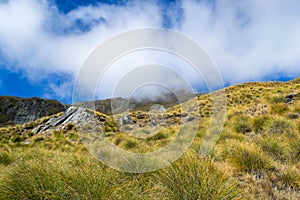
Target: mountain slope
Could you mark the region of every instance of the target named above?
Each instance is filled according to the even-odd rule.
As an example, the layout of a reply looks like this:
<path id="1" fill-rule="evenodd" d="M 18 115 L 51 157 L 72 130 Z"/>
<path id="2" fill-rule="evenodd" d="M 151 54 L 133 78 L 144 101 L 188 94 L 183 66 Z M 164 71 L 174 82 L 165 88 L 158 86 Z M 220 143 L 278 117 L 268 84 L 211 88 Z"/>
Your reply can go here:
<path id="1" fill-rule="evenodd" d="M 293 80 L 289 82 L 291 82 L 296 84 L 300 84 L 300 77 L 296 78 Z"/>
<path id="2" fill-rule="evenodd" d="M 22 124 L 28 122 L 38 119 L 42 117 L 52 115 L 64 111 L 67 107 L 67 106 L 55 100 L 47 100 L 36 97 L 30 98 L 23 98 L 8 96 L 0 96 L 0 125 L 18 124 Z"/>
<path id="3" fill-rule="evenodd" d="M 294 81 L 290 82 L 255 82 L 236 85 L 224 89 L 226 97 L 226 119 L 217 142 L 210 154 L 204 158 L 197 156 L 205 138 L 214 136 L 207 133 L 212 113 L 212 95 L 208 94 L 197 96 L 182 104 L 174 106 L 157 113 L 137 110 L 114 116 L 108 115 L 82 108 L 71 107 L 65 112 L 20 125 L 0 128 L 0 199 L 15 199 L 30 198 L 32 194 L 37 194 L 33 198 L 40 199 L 50 198 L 53 194 L 57 198 L 72 198 L 85 197 L 93 194 L 96 200 L 102 196 L 95 191 L 102 191 L 104 187 L 109 195 L 108 199 L 255 199 L 300 199 L 300 84 Z M 89 154 L 83 142 L 95 139 L 80 133 L 83 125 L 80 121 L 87 122 L 91 119 L 95 120 L 95 128 L 100 136 L 108 140 L 119 148 L 129 152 L 151 152 L 163 147 L 172 142 L 178 133 L 179 127 L 187 121 L 198 121 L 188 117 L 188 112 L 196 114 L 200 117 L 199 126 L 196 135 L 188 151 L 177 161 L 169 167 L 153 172 L 139 175 L 120 172 L 109 168 L 96 160 Z M 141 127 L 142 133 L 151 137 L 144 138 L 131 136 L 132 130 L 137 136 Z M 153 136 L 151 132 L 158 124 L 162 128 Z M 199 110 L 185 109 L 198 104 Z M 154 160 L 148 160 L 144 163 L 154 164 Z M 123 125 L 123 129 L 117 126 L 118 122 Z M 140 163 L 128 163 L 134 166 Z M 186 127 L 189 132 L 194 129 Z M 94 186 L 88 188 L 89 183 Z"/>

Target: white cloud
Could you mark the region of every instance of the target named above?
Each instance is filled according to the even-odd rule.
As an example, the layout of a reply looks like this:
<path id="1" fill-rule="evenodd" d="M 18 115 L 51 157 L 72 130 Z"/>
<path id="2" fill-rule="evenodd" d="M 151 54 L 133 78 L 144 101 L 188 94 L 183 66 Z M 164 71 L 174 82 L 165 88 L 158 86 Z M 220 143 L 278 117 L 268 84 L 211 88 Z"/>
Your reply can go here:
<path id="1" fill-rule="evenodd" d="M 13 0 L 6 3 L 0 4 L 0 44 L 6 56 L 10 59 L 18 62 L 23 67 L 30 69 L 35 69 L 44 70 L 47 72 L 54 72 L 58 71 L 76 73 L 79 68 L 90 52 L 106 39 L 110 38 L 111 36 L 124 31 L 147 26 L 159 26 L 161 21 L 158 9 L 155 4 L 146 3 L 136 4 L 131 4 L 127 6 L 120 6 L 99 4 L 99 6 L 93 7 L 81 7 L 72 11 L 65 15 L 58 12 L 57 8 L 50 5 L 47 1 L 19 0 Z M 70 30 L 71 34 L 53 34 L 52 29 L 72 29 L 79 20 L 85 25 L 92 26 L 90 31 L 81 33 L 75 30 Z"/>
<path id="2" fill-rule="evenodd" d="M 162 27 L 164 14 L 168 16 L 173 28 L 191 37 L 204 47 L 216 64 L 226 82 L 233 83 L 255 80 L 262 80 L 267 76 L 295 76 L 300 75 L 300 3 L 296 0 L 267 0 L 263 1 L 257 0 L 231 1 L 222 0 L 210 1 L 204 1 L 184 0 L 171 5 L 168 10 L 161 10 L 162 6 L 158 3 L 151 2 L 133 1 L 125 5 L 113 5 L 101 4 L 94 6 L 80 7 L 66 14 L 59 12 L 56 6 L 45 0 L 40 1 L 28 0 L 12 0 L 0 3 L 0 47 L 7 61 L 17 63 L 14 67 L 27 71 L 28 78 L 32 80 L 47 78 L 47 73 L 66 73 L 74 77 L 89 54 L 102 42 L 114 35 L 129 30 L 146 27 Z M 71 83 L 48 86 L 58 97 L 62 98 Z M 78 28 L 78 23 L 90 30 L 85 32 Z M 145 61 L 151 60 L 148 56 Z M 66 94 L 70 96 L 71 91 Z"/>
<path id="3" fill-rule="evenodd" d="M 300 15 L 299 11 L 300 7 L 300 2 L 291 0 L 289 1 L 273 1 L 269 0 L 265 1 L 253 0 L 237 1 L 233 1 L 218 0 L 213 6 L 205 1 L 183 1 L 182 6 L 184 13 L 184 22 L 179 26 L 179 30 L 189 35 L 203 45 L 222 73 L 225 80 L 232 83 L 241 82 L 249 80 L 261 80 L 266 76 L 270 76 L 278 74 L 286 76 L 300 75 L 300 61 L 299 57 L 300 53 Z"/>

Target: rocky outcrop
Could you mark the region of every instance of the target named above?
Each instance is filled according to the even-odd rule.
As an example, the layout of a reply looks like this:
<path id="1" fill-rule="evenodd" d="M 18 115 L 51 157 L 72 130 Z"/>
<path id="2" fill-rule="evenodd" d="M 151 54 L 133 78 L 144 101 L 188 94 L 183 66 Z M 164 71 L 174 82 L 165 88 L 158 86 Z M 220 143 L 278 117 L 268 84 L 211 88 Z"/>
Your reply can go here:
<path id="1" fill-rule="evenodd" d="M 60 116 L 51 118 L 45 123 L 40 125 L 33 129 L 32 133 L 37 133 L 44 132 L 50 129 L 56 129 L 63 126 L 64 125 L 71 124 L 75 124 L 78 129 L 84 130 L 88 130 L 88 129 L 92 130 L 95 128 L 100 127 L 104 125 L 104 120 L 100 116 L 96 115 L 94 111 L 84 108 L 75 106 L 71 106 Z"/>
<path id="2" fill-rule="evenodd" d="M 55 100 L 47 100 L 36 97 L 30 98 L 26 98 L 12 97 L 2 96 L 0 99 L 0 125 L 17 124 L 21 124 L 35 120 L 45 116 L 49 116 L 66 110 L 67 106 L 66 105 Z"/>
<path id="3" fill-rule="evenodd" d="M 120 124 L 123 125 L 130 124 L 134 124 L 137 122 L 133 120 L 132 119 L 129 114 L 125 114 L 127 115 L 123 115 L 120 119 Z"/>
<path id="4" fill-rule="evenodd" d="M 285 96 L 285 101 L 284 99 L 285 103 L 286 103 L 290 104 L 294 102 L 295 100 L 299 100 L 300 98 L 300 93 L 293 93 L 295 94 L 290 94 Z"/>

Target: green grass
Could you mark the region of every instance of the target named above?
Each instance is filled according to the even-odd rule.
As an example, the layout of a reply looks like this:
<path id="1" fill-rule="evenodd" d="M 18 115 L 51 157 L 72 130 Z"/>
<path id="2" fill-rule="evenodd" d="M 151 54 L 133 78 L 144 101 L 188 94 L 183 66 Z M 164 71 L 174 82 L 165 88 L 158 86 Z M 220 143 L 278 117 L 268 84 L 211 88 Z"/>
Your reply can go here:
<path id="1" fill-rule="evenodd" d="M 115 181 L 118 177 L 118 174 L 113 172 L 94 161 L 80 156 L 76 156 L 68 154 L 64 154 L 57 152 L 43 151 L 34 152 L 26 159 L 19 160 L 16 164 L 10 168 L 8 172 L 2 175 L 0 182 L 0 199 L 97 199 L 100 197 L 104 199 L 112 198 L 114 192 L 118 186 Z"/>
<path id="2" fill-rule="evenodd" d="M 266 83 L 248 83 L 226 88 L 227 104 L 227 117 L 223 129 L 215 132 L 221 132 L 220 137 L 210 155 L 203 157 L 198 157 L 198 153 L 202 146 L 204 137 L 213 138 L 216 134 L 206 135 L 209 127 L 212 104 L 211 95 L 201 95 L 180 106 L 188 106 L 199 103 L 201 120 L 198 128 L 188 126 L 184 128 L 186 134 L 196 130 L 196 137 L 191 145 L 191 150 L 178 160 L 164 169 L 143 174 L 134 174 L 119 172 L 106 166 L 92 157 L 81 141 L 90 141 L 94 138 L 86 135 L 80 138 L 75 124 L 67 124 L 62 130 L 34 135 L 31 128 L 47 121 L 47 117 L 23 125 L 0 127 L 0 199 L 132 199 L 250 199 L 300 199 L 299 171 L 300 167 L 300 119 L 290 116 L 289 113 L 299 113 L 300 100 L 288 105 L 283 102 L 285 94 L 300 93 L 300 86 L 291 83 L 270 82 Z M 151 122 L 147 112 L 134 112 L 129 114 L 136 123 L 125 127 L 120 131 L 112 117 L 97 113 L 104 125 L 103 138 L 107 139 L 124 150 L 131 152 L 150 152 L 170 144 L 178 132 L 180 124 L 181 107 L 178 105 L 170 109 L 162 116 L 168 126 L 161 129 L 155 134 L 151 135 L 155 127 L 150 127 Z M 141 163 L 129 160 L 123 164 L 133 168 L 141 165 L 156 166 L 157 160 L 145 160 Z M 134 130 L 141 125 L 146 127 L 140 130 L 142 135 L 151 136 L 145 139 L 132 137 L 129 133 L 140 134 Z M 263 174 L 264 178 L 260 180 L 255 179 L 256 174 Z M 259 105 L 264 105 L 264 113 L 259 111 Z M 253 114 L 246 112 L 250 109 L 256 109 Z M 191 108 L 191 112 L 199 112 Z"/>
<path id="3" fill-rule="evenodd" d="M 290 167 L 286 169 L 285 169 L 283 173 L 280 176 L 280 178 L 284 185 L 288 186 L 289 187 L 296 188 L 300 188 L 300 170 L 299 170 L 295 168 L 290 168 Z"/>
<path id="4" fill-rule="evenodd" d="M 279 119 L 275 118 L 277 119 L 272 120 L 269 125 L 268 130 L 269 128 L 269 133 L 287 133 L 291 131 L 292 131 L 293 127 L 293 125 L 289 120 L 283 119 L 277 118 Z"/>
<path id="5" fill-rule="evenodd" d="M 249 144 L 245 143 L 245 144 L 241 143 L 237 143 L 232 146 L 228 153 L 227 158 L 230 163 L 242 171 L 249 172 L 253 172 L 265 169 L 267 169 L 271 168 L 271 162 L 270 158 L 263 153 L 259 148 L 259 147 L 253 144 Z"/>
<path id="6" fill-rule="evenodd" d="M 275 160 L 285 161 L 289 159 L 290 151 L 289 144 L 284 141 L 282 141 L 279 137 L 274 137 L 267 135 L 266 136 L 259 140 L 258 143 L 258 144 L 264 152 L 268 153 L 269 155 L 274 157 Z"/>
<path id="7" fill-rule="evenodd" d="M 12 163 L 14 160 L 13 156 L 11 155 L 12 154 L 2 149 L 0 149 L 1 150 L 0 153 L 0 165 L 4 165 L 6 166 Z"/>
<path id="8" fill-rule="evenodd" d="M 270 117 L 266 116 L 262 116 L 254 118 L 252 123 L 253 131 L 256 133 L 262 133 L 265 129 L 267 124 L 270 119 Z"/>
<path id="9" fill-rule="evenodd" d="M 235 131 L 239 132 L 240 133 L 245 133 L 250 132 L 252 131 L 251 126 L 250 118 L 246 116 L 239 116 L 238 118 L 237 116 L 235 123 L 234 122 L 234 127 Z"/>
<path id="10" fill-rule="evenodd" d="M 188 155 L 178 161 L 171 166 L 167 168 L 156 173 L 155 177 L 159 181 L 159 185 L 157 189 L 161 192 L 162 198 L 178 200 L 185 199 L 200 199 L 207 200 L 211 199 L 220 200 L 238 199 L 239 193 L 236 182 L 232 181 L 225 173 L 218 170 L 211 159 L 208 158 L 204 159 L 199 159 L 194 155 L 190 156 Z"/>

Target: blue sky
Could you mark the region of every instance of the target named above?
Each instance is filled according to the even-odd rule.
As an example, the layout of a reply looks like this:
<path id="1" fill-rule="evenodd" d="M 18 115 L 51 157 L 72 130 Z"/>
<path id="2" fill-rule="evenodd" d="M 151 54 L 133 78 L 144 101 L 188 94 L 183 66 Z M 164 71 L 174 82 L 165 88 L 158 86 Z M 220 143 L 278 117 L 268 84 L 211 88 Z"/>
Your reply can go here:
<path id="1" fill-rule="evenodd" d="M 289 80 L 300 76 L 300 12 L 300 2 L 292 0 L 283 1 L 276 1 L 268 0 L 264 1 L 254 0 L 234 1 L 216 0 L 212 1 L 204 0 L 143 1 L 83 0 L 72 1 L 58 0 L 43 0 L 39 1 L 31 0 L 12 0 L 10 1 L 0 1 L 0 95 L 9 95 L 27 97 L 37 96 L 56 99 L 67 103 L 71 102 L 73 82 L 82 64 L 89 54 L 100 44 L 114 35 L 130 30 L 147 27 L 156 27 L 171 28 L 189 36 L 201 45 L 207 52 L 216 65 L 226 85 L 230 85 L 248 81 L 258 81 Z"/>

